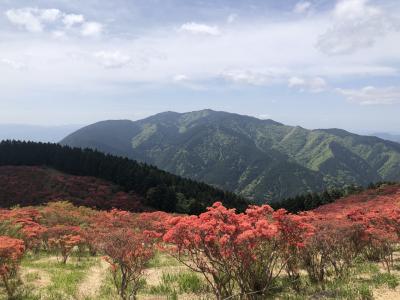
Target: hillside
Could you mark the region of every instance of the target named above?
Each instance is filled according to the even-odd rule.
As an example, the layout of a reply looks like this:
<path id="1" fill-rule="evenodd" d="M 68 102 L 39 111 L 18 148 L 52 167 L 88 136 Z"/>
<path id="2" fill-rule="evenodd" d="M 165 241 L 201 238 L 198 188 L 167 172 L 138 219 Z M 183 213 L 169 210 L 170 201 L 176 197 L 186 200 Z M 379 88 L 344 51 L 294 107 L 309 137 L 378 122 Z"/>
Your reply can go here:
<path id="1" fill-rule="evenodd" d="M 226 206 L 242 209 L 248 205 L 246 200 L 232 193 L 221 190 L 203 183 L 180 177 L 161 170 L 157 168 L 125 158 L 109 155 L 89 149 L 80 149 L 57 145 L 59 144 L 10 141 L 2 141 L 0 145 L 0 166 L 43 166 L 54 169 L 67 174 L 79 176 L 89 176 L 104 180 L 119 186 L 122 190 L 135 196 L 130 200 L 135 200 L 131 207 L 127 204 L 128 208 L 133 208 L 137 203 L 137 194 L 143 201 L 145 206 L 155 209 L 171 212 L 190 213 L 199 213 L 215 201 L 222 201 Z M 47 171 L 34 174 L 29 178 L 25 175 L 20 179 L 26 183 L 26 195 L 19 195 L 20 199 L 32 197 L 29 193 L 28 187 L 32 186 L 36 192 L 42 196 L 48 194 L 52 195 L 53 186 L 49 186 L 45 178 L 51 175 Z M 14 174 L 6 175 L 7 181 L 12 186 L 10 187 L 2 183 L 5 191 L 13 187 L 18 191 L 17 186 L 18 175 L 13 179 Z M 83 179 L 82 180 L 81 188 L 86 189 L 93 187 L 96 191 L 101 190 L 101 181 L 99 187 L 94 187 L 97 183 L 89 184 L 91 179 Z M 68 189 L 67 195 L 75 192 L 76 185 L 68 186 L 61 185 L 61 189 Z M 103 207 L 95 203 L 100 208 L 110 208 L 111 203 Z M 92 200 L 95 202 L 104 200 L 100 197 Z M 0 203 L 9 200 L 0 198 Z M 55 180 L 55 184 L 59 185 L 59 180 Z M 10 171 L 20 169 L 4 169 Z M 55 193 L 61 192 L 56 188 Z M 42 181 L 37 179 L 43 177 Z M 36 168 L 32 171 L 40 170 Z M 25 190 L 25 186 L 21 191 Z"/>
<path id="2" fill-rule="evenodd" d="M 24 166 L 0 166 L 0 207 L 11 207 L 17 205 L 25 206 L 32 205 L 37 205 L 57 200 L 68 201 L 76 205 L 82 205 L 95 208 L 106 209 L 116 208 L 133 211 L 139 211 L 143 210 L 144 198 L 132 192 L 128 193 L 124 192 L 121 187 L 104 180 L 93 177 L 85 176 L 75 176 L 66 174 L 46 167 Z"/>
<path id="3" fill-rule="evenodd" d="M 332 203 L 326 204 L 312 210 L 314 213 L 330 217 L 334 217 L 340 214 L 344 215 L 353 212 L 354 210 L 365 211 L 373 211 L 376 213 L 381 213 L 387 207 L 393 205 L 398 208 L 400 204 L 400 184 L 393 185 L 382 185 L 381 187 L 374 189 L 367 189 L 367 190 L 338 200 Z"/>
<path id="4" fill-rule="evenodd" d="M 288 126 L 271 120 L 262 120 L 252 117 L 209 110 L 203 110 L 187 113 L 164 112 L 139 121 L 120 120 L 99 122 L 83 128 L 68 136 L 60 142 L 65 145 L 94 148 L 104 152 L 124 156 L 154 165 L 169 172 L 205 182 L 259 201 L 280 199 L 311 191 L 320 191 L 328 187 L 338 187 L 350 184 L 366 185 L 378 181 L 400 181 L 400 144 L 373 137 L 361 136 L 338 129 L 327 129 L 309 130 L 299 127 Z"/>

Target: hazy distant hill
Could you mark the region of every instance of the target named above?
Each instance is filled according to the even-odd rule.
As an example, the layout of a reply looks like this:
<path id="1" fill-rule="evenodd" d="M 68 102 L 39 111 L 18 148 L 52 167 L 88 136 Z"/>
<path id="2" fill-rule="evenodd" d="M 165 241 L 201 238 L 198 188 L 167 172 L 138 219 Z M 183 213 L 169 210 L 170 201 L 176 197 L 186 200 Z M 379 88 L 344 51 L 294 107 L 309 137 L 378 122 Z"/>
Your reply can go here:
<path id="1" fill-rule="evenodd" d="M 392 141 L 400 143 L 400 134 L 383 133 L 374 133 L 371 135 L 379 137 L 383 139 Z"/>
<path id="2" fill-rule="evenodd" d="M 400 144 L 373 137 L 361 136 L 338 129 L 309 130 L 299 127 L 287 126 L 271 120 L 262 120 L 252 117 L 229 113 L 209 110 L 203 110 L 187 113 L 165 112 L 137 121 L 120 120 L 99 122 L 81 129 L 63 139 L 60 143 L 74 146 L 95 148 L 101 151 L 129 157 L 152 164 L 171 172 L 215 185 L 258 200 L 270 199 L 274 200 L 313 190 L 318 191 L 328 186 L 340 186 L 353 183 L 365 185 L 371 182 L 383 180 L 400 180 Z"/>
<path id="3" fill-rule="evenodd" d="M 0 140 L 25 140 L 47 142 L 58 142 L 58 141 L 81 127 L 81 125 L 73 125 L 51 126 L 28 125 L 22 124 L 0 124 Z"/>

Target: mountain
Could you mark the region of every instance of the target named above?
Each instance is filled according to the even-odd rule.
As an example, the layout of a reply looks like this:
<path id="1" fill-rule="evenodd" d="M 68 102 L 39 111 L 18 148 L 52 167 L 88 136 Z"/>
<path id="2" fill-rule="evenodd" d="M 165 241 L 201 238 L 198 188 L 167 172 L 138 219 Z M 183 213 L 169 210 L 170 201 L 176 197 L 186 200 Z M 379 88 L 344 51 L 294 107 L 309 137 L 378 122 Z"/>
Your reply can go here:
<path id="1" fill-rule="evenodd" d="M 64 137 L 69 134 L 75 131 L 81 127 L 81 125 L 72 125 L 50 126 L 29 125 L 21 124 L 0 124 L 0 140 L 25 140 L 45 142 L 57 142 Z"/>
<path id="2" fill-rule="evenodd" d="M 91 200 L 87 200 L 84 192 L 81 200 L 102 209 L 108 209 L 112 206 L 133 209 L 137 206 L 137 198 L 142 199 L 142 206 L 169 212 L 189 213 L 193 214 L 202 212 L 215 201 L 221 201 L 226 207 L 234 207 L 241 211 L 249 204 L 245 199 L 234 194 L 203 183 L 180 177 L 151 166 L 130 159 L 109 155 L 89 149 L 73 148 L 57 144 L 16 141 L 2 141 L 0 145 L 0 166 L 18 166 L 47 167 L 69 175 L 82 176 L 80 187 L 82 191 L 94 188 L 83 177 L 89 176 L 106 181 L 117 186 L 116 191 L 123 191 L 131 195 L 138 196 L 131 199 L 124 196 L 118 200 L 124 202 L 123 205 L 113 198 L 108 203 L 104 203 L 103 198 L 108 189 L 107 183 L 103 188 L 101 182 L 98 190 L 101 194 L 89 193 Z M 1 179 L 2 189 L 6 192 L 16 186 L 21 185 L 20 191 L 25 191 L 31 187 L 40 187 L 41 191 L 37 192 L 39 188 L 33 188 L 33 192 L 42 196 L 34 199 L 48 200 L 55 195 L 52 191 L 54 184 L 58 185 L 58 181 L 48 176 L 37 184 L 38 177 L 44 177 L 40 174 L 32 173 L 29 177 L 31 181 L 22 179 L 11 172 L 5 178 Z M 27 192 L 16 199 L 25 199 L 22 204 L 35 196 Z M 14 200 L 9 197 L 1 198 L 0 192 L 0 205 Z M 70 189 L 74 190 L 77 185 L 73 185 Z M 14 175 L 15 179 L 10 181 L 10 177 Z M 50 194 L 49 198 L 43 197 Z M 65 189 L 70 190 L 67 185 Z"/>
<path id="3" fill-rule="evenodd" d="M 93 148 L 104 152 L 139 160 L 176 174 L 205 182 L 227 190 L 233 191 L 251 199 L 259 201 L 269 200 L 273 201 L 311 191 L 320 191 L 328 187 L 356 184 L 363 185 L 382 180 L 391 181 L 400 180 L 400 144 L 375 137 L 360 136 L 340 129 L 324 129 L 310 130 L 297 126 L 288 126 L 272 120 L 261 120 L 253 117 L 211 110 L 203 110 L 187 113 L 164 112 L 139 121 L 117 120 L 99 122 L 80 129 L 59 142 L 64 145 Z"/>

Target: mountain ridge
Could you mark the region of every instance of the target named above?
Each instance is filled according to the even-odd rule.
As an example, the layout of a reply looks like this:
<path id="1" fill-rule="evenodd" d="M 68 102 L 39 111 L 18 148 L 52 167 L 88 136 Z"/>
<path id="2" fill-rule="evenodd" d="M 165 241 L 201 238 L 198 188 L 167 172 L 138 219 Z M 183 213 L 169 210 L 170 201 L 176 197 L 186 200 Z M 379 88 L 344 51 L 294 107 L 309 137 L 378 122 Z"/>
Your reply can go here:
<path id="1" fill-rule="evenodd" d="M 400 181 L 400 144 L 372 137 L 358 135 L 338 128 L 308 130 L 299 126 L 288 126 L 270 119 L 264 120 L 248 116 L 207 109 L 187 113 L 165 112 L 137 121 L 104 121 L 87 126 L 66 137 L 59 143 L 77 147 L 86 147 L 142 161 L 179 175 L 206 182 L 217 187 L 233 191 L 251 199 L 262 202 L 267 199 L 272 201 L 310 191 L 321 191 L 325 188 L 350 184 L 366 185 L 372 182 L 384 180 Z"/>

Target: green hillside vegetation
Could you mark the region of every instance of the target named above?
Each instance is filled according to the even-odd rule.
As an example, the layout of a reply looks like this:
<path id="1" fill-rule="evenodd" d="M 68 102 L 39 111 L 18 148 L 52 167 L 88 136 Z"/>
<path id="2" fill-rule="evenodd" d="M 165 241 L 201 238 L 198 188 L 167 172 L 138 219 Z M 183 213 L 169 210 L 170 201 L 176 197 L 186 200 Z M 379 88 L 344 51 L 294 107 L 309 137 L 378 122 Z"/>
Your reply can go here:
<path id="1" fill-rule="evenodd" d="M 164 170 L 183 176 L 208 183 L 220 188 L 232 191 L 256 201 L 278 200 L 299 194 L 352 184 L 365 186 L 372 182 L 400 180 L 400 144 L 373 137 L 362 136 L 338 129 L 325 129 L 309 130 L 299 127 L 287 126 L 272 120 L 262 120 L 252 117 L 208 110 L 186 113 L 165 112 L 139 121 L 104 121 L 82 128 L 60 142 L 65 145 L 94 148 L 100 151 L 124 156 L 154 165 Z"/>

